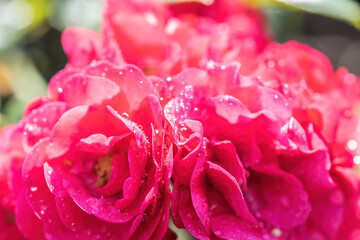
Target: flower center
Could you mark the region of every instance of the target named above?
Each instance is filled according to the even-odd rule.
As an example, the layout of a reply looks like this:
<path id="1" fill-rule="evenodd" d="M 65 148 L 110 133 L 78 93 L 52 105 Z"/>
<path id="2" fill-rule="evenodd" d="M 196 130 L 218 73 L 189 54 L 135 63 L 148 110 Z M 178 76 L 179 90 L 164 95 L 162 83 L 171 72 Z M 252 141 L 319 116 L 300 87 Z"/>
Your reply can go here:
<path id="1" fill-rule="evenodd" d="M 95 165 L 94 169 L 96 173 L 97 177 L 96 187 L 103 187 L 109 180 L 111 172 L 111 166 L 113 158 L 112 156 L 106 156 L 98 159 L 98 163 Z"/>

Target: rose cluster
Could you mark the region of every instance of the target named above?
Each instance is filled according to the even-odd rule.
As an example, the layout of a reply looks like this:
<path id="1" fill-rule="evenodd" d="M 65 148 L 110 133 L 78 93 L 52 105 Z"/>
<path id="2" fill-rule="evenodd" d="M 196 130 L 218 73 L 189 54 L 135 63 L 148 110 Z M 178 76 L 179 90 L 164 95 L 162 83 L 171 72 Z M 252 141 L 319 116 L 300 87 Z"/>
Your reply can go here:
<path id="1" fill-rule="evenodd" d="M 0 134 L 0 239 L 135 239 L 176 239 L 176 234 L 169 227 L 170 219 L 177 228 L 184 228 L 197 239 L 272 240 L 360 240 L 360 179 L 358 174 L 360 159 L 360 79 L 343 68 L 334 70 L 327 57 L 315 49 L 293 41 L 282 44 L 271 41 L 263 22 L 261 13 L 236 0 L 216 0 L 209 6 L 194 2 L 168 4 L 154 0 L 107 0 L 104 5 L 101 33 L 73 26 L 63 32 L 62 39 L 63 48 L 68 57 L 68 65 L 51 79 L 47 95 L 35 99 L 26 106 L 22 120 L 3 129 Z"/>

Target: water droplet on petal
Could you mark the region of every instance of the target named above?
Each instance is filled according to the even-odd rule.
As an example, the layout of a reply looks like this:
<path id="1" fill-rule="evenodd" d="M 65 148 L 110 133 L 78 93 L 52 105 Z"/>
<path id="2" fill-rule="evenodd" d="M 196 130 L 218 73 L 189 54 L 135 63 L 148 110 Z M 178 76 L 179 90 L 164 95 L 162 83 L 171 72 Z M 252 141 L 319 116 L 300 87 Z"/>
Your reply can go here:
<path id="1" fill-rule="evenodd" d="M 349 140 L 347 143 L 347 148 L 352 151 L 356 149 L 358 146 L 357 142 L 354 140 Z"/>
<path id="2" fill-rule="evenodd" d="M 130 118 L 129 117 L 129 114 L 125 112 L 121 114 L 122 117 L 126 119 Z"/>
<path id="3" fill-rule="evenodd" d="M 146 174 L 142 176 L 141 182 L 143 183 L 147 182 L 148 178 L 148 175 Z"/>
<path id="4" fill-rule="evenodd" d="M 39 189 L 36 187 L 32 187 L 29 189 L 33 192 L 37 191 Z"/>
<path id="5" fill-rule="evenodd" d="M 280 237 L 282 235 L 282 231 L 278 228 L 274 228 L 271 232 L 272 235 L 276 237 Z"/>
<path id="6" fill-rule="evenodd" d="M 268 61 L 267 66 L 270 68 L 274 68 L 275 66 L 275 62 L 273 60 L 269 60 L 271 61 Z"/>
<path id="7" fill-rule="evenodd" d="M 285 61 L 281 59 L 278 61 L 278 65 L 282 67 L 283 66 L 285 65 Z"/>
<path id="8" fill-rule="evenodd" d="M 355 156 L 353 159 L 354 164 L 360 165 L 360 156 Z"/>
<path id="9" fill-rule="evenodd" d="M 152 26 L 157 26 L 158 24 L 158 20 L 156 16 L 155 17 L 154 13 L 150 12 L 146 12 L 144 15 L 144 19 Z"/>

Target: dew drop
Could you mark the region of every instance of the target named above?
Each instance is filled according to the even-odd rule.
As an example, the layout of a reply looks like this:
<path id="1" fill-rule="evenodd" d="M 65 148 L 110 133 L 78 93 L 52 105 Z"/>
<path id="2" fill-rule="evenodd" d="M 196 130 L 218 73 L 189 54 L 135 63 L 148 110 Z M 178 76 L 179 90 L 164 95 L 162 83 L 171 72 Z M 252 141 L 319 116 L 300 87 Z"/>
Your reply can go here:
<path id="1" fill-rule="evenodd" d="M 166 79 L 169 83 L 172 79 L 171 77 L 167 77 Z"/>
<path id="2" fill-rule="evenodd" d="M 61 88 L 59 88 L 57 89 L 58 93 L 62 93 L 63 91 L 63 89 Z"/>
<path id="3" fill-rule="evenodd" d="M 175 20 L 175 17 L 174 19 L 170 19 L 164 30 L 167 35 L 171 35 L 175 32 L 179 25 L 179 24 L 178 20 Z"/>
<path id="4" fill-rule="evenodd" d="M 144 174 L 141 179 L 142 184 L 143 183 L 147 182 L 148 178 L 148 175 L 146 174 Z"/>
<path id="5" fill-rule="evenodd" d="M 360 165 L 360 156 L 355 156 L 353 159 L 354 164 L 359 165 Z"/>
<path id="6" fill-rule="evenodd" d="M 121 114 L 122 117 L 126 119 L 130 118 L 129 117 L 129 114 L 125 112 Z"/>
<path id="7" fill-rule="evenodd" d="M 37 191 L 39 189 L 36 187 L 32 187 L 29 189 L 33 192 Z"/>
<path id="8" fill-rule="evenodd" d="M 49 185 L 49 189 L 52 193 L 54 191 L 55 187 L 53 185 Z"/>
<path id="9" fill-rule="evenodd" d="M 214 69 L 215 68 L 214 63 L 213 61 L 208 61 L 207 64 L 206 63 L 208 69 Z"/>
<path id="10" fill-rule="evenodd" d="M 280 237 L 282 235 L 282 231 L 278 228 L 274 228 L 273 230 L 272 228 L 271 234 L 276 237 Z"/>
<path id="11" fill-rule="evenodd" d="M 272 60 L 270 60 L 267 64 L 268 67 L 270 68 L 274 68 L 275 66 L 275 62 Z"/>
<path id="12" fill-rule="evenodd" d="M 34 126 L 32 125 L 28 125 L 28 129 L 27 127 L 28 131 L 30 131 L 30 132 L 34 130 Z"/>
<path id="13" fill-rule="evenodd" d="M 347 148 L 352 151 L 356 149 L 358 146 L 357 142 L 354 140 L 349 140 L 347 143 Z"/>
<path id="14" fill-rule="evenodd" d="M 152 26 L 157 26 L 158 24 L 158 20 L 156 16 L 151 12 L 146 12 L 144 15 L 144 19 Z"/>
<path id="15" fill-rule="evenodd" d="M 285 61 L 281 59 L 278 61 L 278 65 L 282 67 L 283 66 L 285 65 Z"/>

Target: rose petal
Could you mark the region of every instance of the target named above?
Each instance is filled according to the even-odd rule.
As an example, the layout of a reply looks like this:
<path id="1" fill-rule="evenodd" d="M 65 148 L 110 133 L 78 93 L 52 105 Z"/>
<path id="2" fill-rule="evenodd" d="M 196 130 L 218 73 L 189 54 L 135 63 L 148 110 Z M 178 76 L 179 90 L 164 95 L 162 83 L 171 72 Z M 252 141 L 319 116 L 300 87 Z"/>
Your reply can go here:
<path id="1" fill-rule="evenodd" d="M 304 190 L 301 182 L 292 175 L 270 166 L 253 166 L 254 172 L 250 173 L 250 178 L 248 182 L 248 189 L 245 193 L 248 205 L 251 212 L 255 214 L 256 217 L 264 220 L 276 227 L 283 228 L 291 228 L 304 223 L 307 219 L 311 211 L 311 207 L 308 201 L 308 195 Z"/>
<path id="2" fill-rule="evenodd" d="M 39 239 L 43 238 L 44 233 L 43 232 L 43 225 L 41 221 L 39 219 L 34 213 L 32 209 L 29 205 L 26 199 L 26 194 L 24 189 L 17 198 L 17 202 L 15 210 L 15 218 L 17 226 L 24 236 L 29 239 Z"/>
<path id="3" fill-rule="evenodd" d="M 84 67 L 92 61 L 99 58 L 99 54 L 101 45 L 101 39 L 99 34 L 91 30 L 79 27 L 70 27 L 65 30 L 62 35 L 61 40 L 64 51 L 68 57 L 69 61 L 69 65 L 77 68 Z"/>

